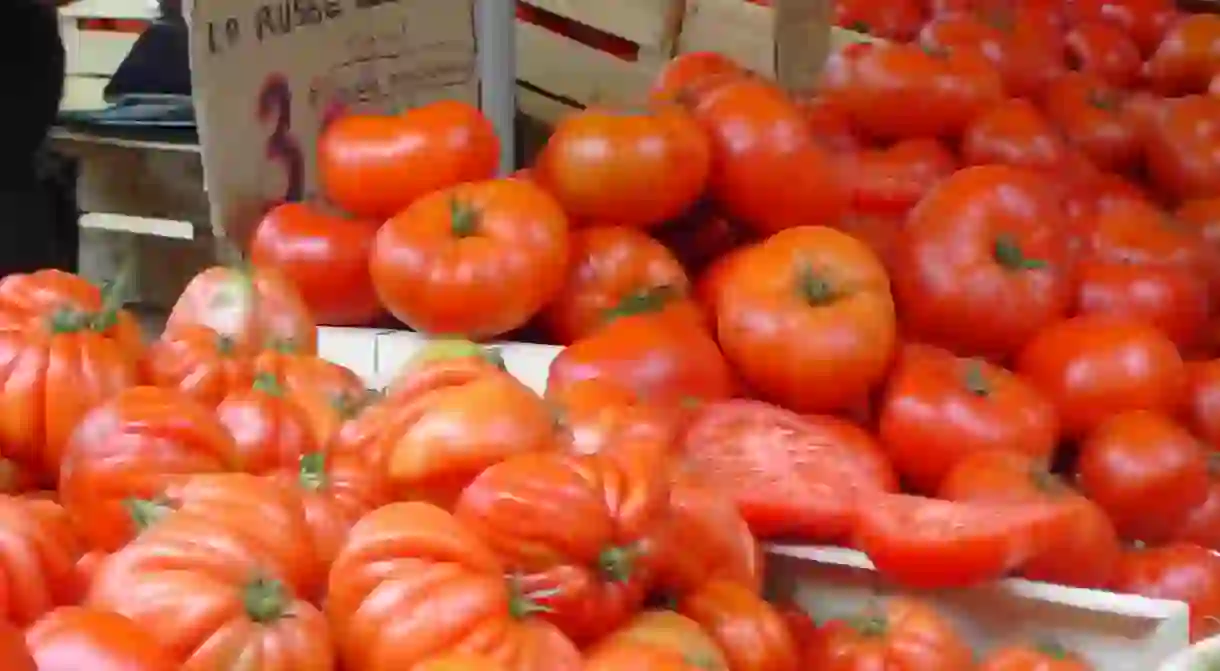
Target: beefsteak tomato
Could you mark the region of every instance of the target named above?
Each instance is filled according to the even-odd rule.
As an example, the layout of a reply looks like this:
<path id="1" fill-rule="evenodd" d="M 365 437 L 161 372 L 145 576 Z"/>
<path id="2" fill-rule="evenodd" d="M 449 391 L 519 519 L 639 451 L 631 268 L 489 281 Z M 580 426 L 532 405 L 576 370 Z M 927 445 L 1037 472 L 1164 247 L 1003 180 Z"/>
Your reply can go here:
<path id="1" fill-rule="evenodd" d="M 73 604 L 81 596 L 82 585 L 74 566 L 85 550 L 65 516 L 44 506 L 55 508 L 55 504 L 27 500 L 9 496 L 0 496 L 0 537 L 3 548 L 0 552 L 0 568 L 9 586 L 0 597 L 0 621 L 26 627 L 57 607 Z"/>
<path id="2" fill-rule="evenodd" d="M 307 307 L 291 281 L 280 271 L 274 268 L 243 265 L 239 267 L 216 266 L 203 270 L 190 281 L 174 305 L 166 321 L 164 335 L 171 337 L 186 326 L 205 326 L 231 339 L 242 347 L 259 350 L 265 347 L 289 344 L 306 353 L 317 353 L 317 328 Z"/>
<path id="3" fill-rule="evenodd" d="M 952 624 L 927 603 L 910 598 L 893 598 L 851 620 L 834 620 L 824 625 L 820 633 L 820 645 L 815 646 L 807 668 L 829 671 L 861 671 L 880 668 L 901 668 L 911 671 L 972 671 L 975 667 L 973 652 Z"/>
<path id="4" fill-rule="evenodd" d="M 23 329 L 33 323 L 55 318 L 65 321 L 68 314 L 96 316 L 96 328 L 118 342 L 124 350 L 136 357 L 143 351 L 144 343 L 138 322 L 130 312 L 119 308 L 123 299 L 122 277 L 103 289 L 77 275 L 54 269 L 44 269 L 29 273 L 12 273 L 0 279 L 0 330 Z"/>
<path id="5" fill-rule="evenodd" d="M 978 667 L 979 671 L 1093 671 L 1093 667 L 1076 654 L 1057 645 L 1049 644 L 1035 645 L 1031 644 L 1019 645 L 1006 646 L 992 651 L 986 656 Z"/>
<path id="6" fill-rule="evenodd" d="M 414 329 L 438 335 L 458 335 L 478 340 L 493 337 L 522 326 L 556 295 L 567 278 L 570 244 L 567 217 L 554 199 L 531 181 L 512 178 L 462 184 L 426 195 L 388 221 L 379 231 L 370 258 L 370 271 L 378 296 L 392 315 Z"/>
<path id="7" fill-rule="evenodd" d="M 700 671 L 729 671 L 730 666 L 716 640 L 695 621 L 674 611 L 666 610 L 648 610 L 635 615 L 631 620 L 605 637 L 595 648 L 627 644 L 652 648 L 676 654 Z"/>
<path id="8" fill-rule="evenodd" d="M 144 378 L 152 386 L 175 389 L 209 407 L 214 407 L 232 391 L 247 388 L 254 382 L 253 349 L 240 345 L 232 338 L 218 333 L 210 327 L 199 325 L 187 325 L 153 342 L 147 349 L 143 363 Z"/>
<path id="9" fill-rule="evenodd" d="M 802 668 L 799 658 L 799 651 L 785 620 L 780 613 L 753 590 L 736 582 L 713 580 L 681 599 L 679 603 L 679 612 L 700 624 L 721 649 L 731 668 L 735 671 L 797 671 Z"/>
<path id="10" fill-rule="evenodd" d="M 80 607 L 63 607 L 51 612 L 28 629 L 26 636 L 27 645 L 39 671 L 77 671 L 88 668 L 98 671 L 177 671 L 181 668 L 150 633 L 123 615 L 106 611 Z"/>

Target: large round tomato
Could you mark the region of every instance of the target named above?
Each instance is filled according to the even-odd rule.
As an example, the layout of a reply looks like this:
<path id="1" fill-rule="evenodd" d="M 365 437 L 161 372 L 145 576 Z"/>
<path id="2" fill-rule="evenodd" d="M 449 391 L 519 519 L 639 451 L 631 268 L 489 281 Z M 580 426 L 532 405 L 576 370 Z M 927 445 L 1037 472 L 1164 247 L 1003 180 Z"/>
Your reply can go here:
<path id="1" fill-rule="evenodd" d="M 533 183 L 516 178 L 462 184 L 424 196 L 385 224 L 378 234 L 370 258 L 370 270 L 376 290 L 386 308 L 397 318 L 416 330 L 435 334 L 460 335 L 474 339 L 490 338 L 522 326 L 556 295 L 566 279 L 569 256 L 568 219 L 556 201 Z"/>
<path id="2" fill-rule="evenodd" d="M 1027 645 L 1011 645 L 991 651 L 983 660 L 977 671 L 1092 671 L 1093 667 L 1082 658 L 1074 653 L 1054 644 Z"/>
<path id="3" fill-rule="evenodd" d="M 735 387 L 733 374 L 715 342 L 704 329 L 685 320 L 670 320 L 663 314 L 642 314 L 619 318 L 561 351 L 551 364 L 547 380 L 548 394 L 556 393 L 572 384 L 591 379 L 602 380 L 632 392 L 645 401 L 671 409 L 696 400 L 719 400 L 732 397 Z"/>
<path id="4" fill-rule="evenodd" d="M 712 579 L 733 581 L 757 591 L 761 590 L 764 565 L 762 551 L 734 502 L 718 490 L 691 474 L 679 474 L 671 484 L 668 508 L 651 539 L 651 552 L 656 565 L 658 587 L 667 594 L 681 596 L 690 593 Z"/>
<path id="5" fill-rule="evenodd" d="M 715 640 L 696 621 L 670 610 L 649 610 L 638 614 L 627 623 L 604 638 L 593 651 L 600 647 L 628 644 L 653 648 L 677 654 L 702 671 L 729 671 L 729 666 L 724 654 Z"/>
<path id="6" fill-rule="evenodd" d="M 878 572 L 900 586 L 921 589 L 938 589 L 970 586 L 1003 578 L 1043 550 L 1049 539 L 1061 538 L 1071 520 L 1071 507 L 1058 502 L 955 502 L 897 494 L 876 494 L 861 499 L 857 506 L 853 545 L 868 555 Z"/>
<path id="7" fill-rule="evenodd" d="M 969 165 L 1001 164 L 1038 170 L 1050 170 L 1065 163 L 1068 147 L 1060 131 L 1028 100 L 1017 98 L 1005 102 L 992 108 L 972 121 L 964 131 L 961 147 L 964 162 Z"/>
<path id="8" fill-rule="evenodd" d="M 317 328 L 312 316 L 292 282 L 276 268 L 246 266 L 240 267 L 214 266 L 199 273 L 189 283 L 174 305 L 165 325 L 165 335 L 172 335 L 187 326 L 205 326 L 245 347 L 258 349 L 289 344 L 304 352 L 315 353 L 317 348 Z"/>
<path id="9" fill-rule="evenodd" d="M 1130 410 L 1155 410 L 1173 414 L 1181 403 L 1187 378 L 1184 363 L 1174 344 L 1160 331 L 1143 323 L 1103 316 L 1082 316 L 1059 322 L 1041 331 L 1018 356 L 1016 370 L 1052 399 L 1058 409 L 1062 431 L 1067 438 L 1079 438 L 1109 417 Z"/>
<path id="10" fill-rule="evenodd" d="M 66 314 L 32 323 L 16 330 L 0 330 L 0 441 L 4 455 L 32 470 L 49 483 L 58 477 L 65 446 L 83 416 L 93 407 L 108 400 L 137 382 L 136 362 L 118 341 L 111 339 L 93 325 Z"/>
<path id="11" fill-rule="evenodd" d="M 1058 426 L 1054 406 L 1042 394 L 1011 372 L 981 360 L 959 358 L 948 352 L 925 346 L 907 346 L 891 375 L 880 410 L 878 433 L 882 445 L 905 482 L 920 492 L 934 494 L 943 479 L 960 460 L 976 452 L 1000 450 L 1027 454 L 1048 465 L 1058 443 Z"/>
<path id="12" fill-rule="evenodd" d="M 74 603 L 79 599 L 82 586 L 74 567 L 84 550 L 74 533 L 68 518 L 53 503 L 31 501 L 9 496 L 0 496 L 0 536 L 3 540 L 0 551 L 0 572 L 8 583 L 8 588 L 0 598 L 0 621 L 26 627 L 56 607 Z"/>
<path id="13" fill-rule="evenodd" d="M 645 111 L 623 111 L 608 109 L 587 109 L 564 117 L 555 128 L 536 161 L 535 176 L 556 198 L 570 216 L 579 223 L 612 223 L 639 227 L 656 225 L 682 214 L 703 193 L 712 166 L 711 148 L 708 137 L 685 109 L 675 104 L 661 104 Z"/>
<path id="14" fill-rule="evenodd" d="M 295 286 L 318 325 L 357 326 L 367 325 L 381 315 L 381 307 L 373 288 L 368 267 L 369 255 L 381 221 L 369 219 L 348 219 L 328 214 L 303 203 L 290 203 L 279 206 L 267 214 L 255 229 L 250 249 L 250 259 L 255 265 L 278 267 Z"/>
<path id="15" fill-rule="evenodd" d="M 1117 87 L 1131 87 L 1140 78 L 1143 61 L 1138 46 L 1122 29 L 1104 21 L 1087 21 L 1074 26 L 1065 37 L 1066 55 L 1069 63 L 1077 71 Z"/>
<path id="16" fill-rule="evenodd" d="M 978 54 L 925 49 L 917 44 L 880 42 L 850 46 L 830 56 L 821 79 L 821 92 L 846 110 L 854 125 L 867 135 L 884 139 L 900 139 L 924 137 L 956 137 L 970 121 L 1002 100 L 1004 96 L 1003 82 L 994 67 Z"/>
<path id="17" fill-rule="evenodd" d="M 1204 449 L 1191 434 L 1168 417 L 1150 411 L 1134 411 L 1113 416 L 1096 427 L 1083 441 L 1077 465 L 1077 479 L 1084 493 L 1105 509 L 1122 535 L 1128 539 L 1153 543 L 1169 539 L 1192 510 L 1207 499 L 1209 484 L 1208 465 Z"/>
<path id="18" fill-rule="evenodd" d="M 65 607 L 53 611 L 30 627 L 26 634 L 26 641 L 39 671 L 76 671 L 82 669 L 137 671 L 178 671 L 180 666 L 151 634 L 121 614 L 81 607 Z"/>
<path id="19" fill-rule="evenodd" d="M 821 643 L 814 648 L 808 668 L 823 671 L 861 671 L 884 668 L 900 668 L 910 671 L 969 671 L 975 668 L 973 652 L 950 622 L 927 603 L 908 598 L 892 598 L 850 620 L 833 620 L 825 625 L 820 632 Z"/>
<path id="20" fill-rule="evenodd" d="M 1077 267 L 1078 284 L 1077 313 L 1083 315 L 1101 315 L 1145 323 L 1158 328 L 1183 350 L 1189 351 L 1203 341 L 1208 323 L 1209 299 L 1207 278 L 1188 269 L 1127 261 L 1107 261 L 1091 258 L 1082 260 Z"/>
<path id="21" fill-rule="evenodd" d="M 1214 120 L 1220 117 L 1220 97 L 1201 95 L 1172 100 L 1166 105 L 1162 118 L 1154 124 L 1146 145 L 1148 169 L 1154 184 L 1168 197 L 1181 199 L 1214 197 L 1220 190 L 1220 127 Z"/>
<path id="22" fill-rule="evenodd" d="M 995 165 L 963 169 L 942 182 L 913 210 L 906 224 L 906 243 L 899 256 L 893 278 L 894 291 L 902 311 L 904 333 L 916 339 L 945 346 L 958 353 L 1003 356 L 1016 351 L 1046 325 L 1064 316 L 1071 302 L 1064 231 L 1069 227 L 1066 212 L 1049 182 L 1039 174 L 1019 168 Z"/>
<path id="23" fill-rule="evenodd" d="M 1069 143 L 1080 150 L 1099 167 L 1109 170 L 1124 171 L 1135 165 L 1141 156 L 1142 148 L 1137 124 L 1125 108 L 1121 91 L 1096 77 L 1078 73 L 1069 73 L 1051 83 L 1044 94 L 1043 105 L 1047 118 L 1066 138 Z"/>
<path id="24" fill-rule="evenodd" d="M 1149 59 L 1146 70 L 1149 83 L 1154 90 L 1166 96 L 1180 96 L 1206 92 L 1213 78 L 1220 70 L 1220 56 L 1215 45 L 1220 42 L 1220 16 L 1208 13 L 1188 13 L 1174 23 Z"/>
<path id="25" fill-rule="evenodd" d="M 693 109 L 695 116 L 712 138 L 712 166 L 709 193 L 727 215 L 740 220 L 762 234 L 811 223 L 834 224 L 847 205 L 848 194 L 832 155 L 815 142 L 801 110 L 774 86 L 757 79 L 740 79 L 716 88 L 698 97 Z"/>
<path id="26" fill-rule="evenodd" d="M 731 669 L 747 671 L 794 671 L 800 668 L 797 646 L 782 615 L 753 590 L 734 582 L 713 580 L 679 601 L 679 612 L 697 622 L 709 633 L 723 652 Z"/>
<path id="27" fill-rule="evenodd" d="M 579 644 L 591 643 L 626 622 L 643 602 L 654 570 L 645 542 L 664 517 L 669 484 L 661 462 L 648 458 L 600 455 L 524 454 L 492 466 L 479 475 L 462 493 L 453 511 L 456 519 L 484 539 L 526 593 L 534 594 L 543 618 L 548 619 Z"/>
<path id="28" fill-rule="evenodd" d="M 481 358 L 435 359 L 409 371 L 392 384 L 385 397 L 364 409 L 358 416 L 344 425 L 336 439 L 336 449 L 360 454 L 385 478 L 394 498 L 431 501 L 449 507 L 463 489 L 486 468 L 519 453 L 560 450 L 561 440 L 553 413 L 543 400 L 516 378 Z"/>
<path id="29" fill-rule="evenodd" d="M 1114 524 L 1097 504 L 1073 490 L 1057 476 L 1049 473 L 1045 463 L 1028 455 L 1007 451 L 987 451 L 966 457 L 953 468 L 943 482 L 938 493 L 941 498 L 957 501 L 1006 502 L 1051 502 L 1069 505 L 1072 509 L 1070 523 L 1065 524 L 1061 537 L 1046 540 L 1045 549 L 1025 563 L 1023 574 L 1030 579 L 1081 587 L 1104 588 L 1114 574 L 1122 549 Z"/>
<path id="30" fill-rule="evenodd" d="M 319 178 L 327 198 L 347 212 L 357 217 L 384 221 L 428 193 L 464 182 L 488 179 L 495 175 L 499 159 L 499 143 L 491 123 L 474 107 L 458 101 L 442 101 L 409 110 L 398 116 L 350 115 L 337 119 L 325 129 L 318 141 L 318 164 Z"/>
<path id="31" fill-rule="evenodd" d="M 175 391 L 151 387 L 134 387 L 90 411 L 82 419 L 65 451 L 58 487 L 62 503 L 72 515 L 83 535 L 95 547 L 112 552 L 122 547 L 138 532 L 128 506 L 130 500 L 154 500 L 161 496 L 168 485 L 187 475 L 235 470 L 239 462 L 234 440 L 210 409 Z"/>
<path id="32" fill-rule="evenodd" d="M 1153 598 L 1187 602 L 1190 607 L 1191 639 L 1197 641 L 1216 634 L 1220 627 L 1217 623 L 1220 616 L 1220 560 L 1212 552 L 1196 545 L 1175 543 L 1155 548 L 1134 548 L 1125 554 L 1112 587 L 1115 591 Z"/>
<path id="33" fill-rule="evenodd" d="M 312 550 L 299 502 L 273 483 L 247 475 L 220 475 L 189 483 L 180 508 L 149 527 L 136 539 L 101 562 L 84 605 L 126 616 L 160 643 L 178 669 L 220 669 L 238 659 L 260 660 L 269 671 L 329 671 L 334 668 L 334 648 L 325 617 L 301 596 L 315 589 L 321 566 Z"/>
<path id="34" fill-rule="evenodd" d="M 566 345 L 589 335 L 616 318 L 644 312 L 673 312 L 677 318 L 688 317 L 693 323 L 702 324 L 702 316 L 696 306 L 689 301 L 690 285 L 682 265 L 664 245 L 635 228 L 615 226 L 586 228 L 574 231 L 571 237 L 572 257 L 567 282 L 542 313 L 542 320 L 557 344 Z"/>
<path id="35" fill-rule="evenodd" d="M 835 229 L 823 227 L 799 227 L 784 231 L 748 250 L 724 269 L 715 303 L 719 339 L 725 354 L 747 384 L 763 397 L 800 412 L 824 412 L 856 407 L 884 377 L 896 342 L 896 316 L 886 271 L 875 254 L 858 240 Z"/>
<path id="36" fill-rule="evenodd" d="M 898 490 L 897 478 L 880 447 L 865 430 L 837 418 L 799 415 L 758 401 L 731 401 L 704 405 L 697 412 L 684 438 L 682 464 L 737 503 L 742 515 L 759 538 L 792 537 L 810 541 L 841 541 L 849 534 L 857 498 L 870 493 Z"/>
<path id="37" fill-rule="evenodd" d="M 1069 3 L 1063 3 L 1067 18 L 1075 24 L 1090 21 L 1101 21 L 1120 27 L 1134 40 L 1144 54 L 1151 54 L 1164 37 L 1167 31 L 1178 17 L 1174 0 L 1074 0 Z"/>
<path id="38" fill-rule="evenodd" d="M 331 569 L 326 607 L 343 667 L 371 671 L 394 671 L 413 668 L 417 663 L 442 654 L 458 651 L 480 653 L 504 665 L 507 671 L 577 671 L 583 668 L 580 652 L 552 626 L 537 619 L 538 608 L 529 593 L 523 593 L 490 548 L 470 530 L 446 512 L 426 503 L 394 503 L 372 511 L 357 523 Z M 419 617 L 423 612 L 438 613 L 437 617 Z"/>

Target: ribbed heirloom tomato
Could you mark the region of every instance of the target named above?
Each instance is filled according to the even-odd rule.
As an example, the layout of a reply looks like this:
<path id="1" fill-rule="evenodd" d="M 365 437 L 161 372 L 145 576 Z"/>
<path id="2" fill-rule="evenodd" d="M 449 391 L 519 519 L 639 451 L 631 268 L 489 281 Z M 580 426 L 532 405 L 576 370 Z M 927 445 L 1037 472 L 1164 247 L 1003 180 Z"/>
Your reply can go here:
<path id="1" fill-rule="evenodd" d="M 1093 671 L 1093 667 L 1076 654 L 1055 644 L 1010 645 L 993 651 L 982 661 L 979 671 Z"/>
<path id="2" fill-rule="evenodd" d="M 714 302 L 719 340 L 726 356 L 749 386 L 763 397 L 800 412 L 830 412 L 856 407 L 885 376 L 896 342 L 896 317 L 887 274 L 878 257 L 860 241 L 833 228 L 811 226 L 788 229 L 747 250 L 723 270 Z"/>
<path id="3" fill-rule="evenodd" d="M 621 451 L 644 449 L 656 450 L 659 455 L 673 452 L 682 413 L 643 400 L 635 393 L 605 379 L 593 378 L 547 390 L 546 401 L 556 416 L 566 451 L 577 454 L 616 454 Z"/>
<path id="4" fill-rule="evenodd" d="M 453 511 L 456 519 L 484 539 L 522 589 L 543 609 L 538 616 L 551 621 L 578 644 L 590 644 L 627 621 L 643 602 L 655 573 L 646 541 L 664 516 L 669 482 L 661 461 L 647 456 L 527 454 L 508 459 L 485 470 L 462 493 Z"/>
<path id="5" fill-rule="evenodd" d="M 663 103 L 641 110 L 587 109 L 567 116 L 557 124 L 537 160 L 535 176 L 557 199 L 569 215 L 579 223 L 613 223 L 638 227 L 652 226 L 682 214 L 703 193 L 711 167 L 711 148 L 707 137 L 694 120 L 680 105 Z"/>
<path id="6" fill-rule="evenodd" d="M 442 101 L 409 110 L 398 116 L 350 115 L 341 117 L 327 127 L 318 141 L 318 166 L 320 182 L 328 199 L 353 216 L 384 221 L 428 193 L 464 182 L 488 179 L 495 175 L 499 158 L 499 141 L 490 122 L 474 106 L 456 101 Z"/>
<path id="7" fill-rule="evenodd" d="M 57 607 L 74 603 L 80 598 L 83 585 L 77 575 L 75 565 L 85 550 L 79 543 L 67 518 L 52 503 L 28 501 L 17 497 L 0 496 L 0 571 L 9 587 L 0 594 L 0 621 L 26 627 Z"/>
<path id="8" fill-rule="evenodd" d="M 187 326 L 206 326 L 244 347 L 259 348 L 290 344 L 305 353 L 314 354 L 317 349 L 317 329 L 309 310 L 289 278 L 276 268 L 244 266 L 239 267 L 215 266 L 198 273 L 178 297 L 166 321 L 164 333 L 171 336 Z"/>
<path id="9" fill-rule="evenodd" d="M 256 227 L 250 247 L 250 260 L 257 266 L 276 266 L 290 279 L 316 321 L 321 324 L 335 326 L 363 326 L 375 320 L 382 312 L 370 278 L 368 260 L 374 239 L 382 221 L 373 219 L 349 219 L 325 213 L 312 206 L 300 203 L 288 203 L 280 206 L 268 213 Z"/>
<path id="10" fill-rule="evenodd" d="M 493 337 L 520 327 L 556 295 L 566 279 L 570 245 L 567 217 L 556 201 L 531 181 L 510 178 L 463 184 L 428 194 L 387 222 L 379 231 L 370 258 L 370 270 L 376 291 L 388 311 L 411 328 L 432 334 L 458 335 L 478 340 Z"/>
<path id="11" fill-rule="evenodd" d="M 86 669 L 101 671 L 175 671 L 181 668 L 148 632 L 124 616 L 113 612 L 79 607 L 64 607 L 54 611 L 30 627 L 26 635 L 31 654 L 36 662 L 38 671 L 75 671 Z"/>
<path id="12" fill-rule="evenodd" d="M 0 663 L 4 664 L 6 669 L 10 671 L 40 671 L 29 653 L 20 629 L 6 622 L 0 622 Z"/>
<path id="13" fill-rule="evenodd" d="M 1054 407 L 1048 399 L 1013 373 L 982 360 L 958 358 L 949 352 L 926 346 L 912 345 L 904 349 L 890 378 L 878 419 L 878 435 L 882 445 L 906 483 L 922 493 L 934 494 L 944 478 L 961 460 L 974 453 L 996 450 L 1025 454 L 1048 466 L 1058 442 L 1058 426 Z"/>
<path id="14" fill-rule="evenodd" d="M 595 655 L 600 648 L 607 646 L 620 646 L 626 644 L 656 649 L 676 654 L 700 671 L 729 671 L 729 664 L 718 644 L 696 621 L 670 610 L 648 610 L 638 614 L 627 623 L 608 635 L 591 650 Z"/>
<path id="15" fill-rule="evenodd" d="M 143 339 L 138 322 L 130 312 L 119 308 L 127 296 L 121 295 L 124 288 L 121 277 L 103 289 L 76 275 L 55 269 L 44 269 L 29 273 L 13 273 L 0 280 L 0 330 L 19 330 L 39 321 L 69 314 L 97 315 L 103 318 L 99 323 L 101 333 L 117 341 L 124 350 L 135 356 L 143 349 Z"/>
<path id="16" fill-rule="evenodd" d="M 892 278 L 896 298 L 902 311 L 904 335 L 964 354 L 1003 357 L 1016 351 L 1045 326 L 1066 315 L 1071 300 L 1065 232 L 1068 228 L 1067 214 L 1049 182 L 1038 173 L 1015 167 L 991 165 L 963 169 L 939 184 L 912 211 L 906 223 L 906 237 Z"/>
<path id="17" fill-rule="evenodd" d="M 679 601 L 678 611 L 700 624 L 716 642 L 725 655 L 731 669 L 751 671 L 796 671 L 800 668 L 797 646 L 790 633 L 786 622 L 779 612 L 752 590 L 737 583 L 714 580 Z"/>
<path id="18" fill-rule="evenodd" d="M 368 671 L 401 671 L 436 656 L 456 652 L 479 653 L 503 665 L 505 671 L 578 671 L 583 668 L 580 651 L 553 626 L 536 618 L 539 610 L 531 594 L 525 593 L 481 539 L 443 510 L 424 503 L 394 503 L 371 512 L 358 522 L 331 569 L 326 609 L 334 634 L 340 661 L 347 668 Z"/>
<path id="19" fill-rule="evenodd" d="M 616 318 L 644 312 L 669 312 L 677 319 L 687 318 L 695 325 L 702 324 L 702 316 L 694 303 L 689 300 L 690 285 L 682 265 L 666 247 L 642 231 L 625 226 L 600 226 L 575 230 L 571 236 L 571 262 L 567 282 L 541 314 L 541 318 L 556 343 L 566 345 L 595 331 Z"/>
<path id="20" fill-rule="evenodd" d="M 910 598 L 891 598 L 850 620 L 833 620 L 824 626 L 820 635 L 822 640 L 810 657 L 808 668 L 823 671 L 862 671 L 885 668 L 900 668 L 910 671 L 969 671 L 975 668 L 973 653 L 948 621 L 928 605 Z"/>

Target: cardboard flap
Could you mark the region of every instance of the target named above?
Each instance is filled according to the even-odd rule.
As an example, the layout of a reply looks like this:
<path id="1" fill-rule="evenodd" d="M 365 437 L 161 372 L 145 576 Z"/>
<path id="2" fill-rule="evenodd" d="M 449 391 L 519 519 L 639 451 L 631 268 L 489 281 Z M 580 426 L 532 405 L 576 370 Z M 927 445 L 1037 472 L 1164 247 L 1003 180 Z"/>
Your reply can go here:
<path id="1" fill-rule="evenodd" d="M 812 92 L 830 51 L 831 41 L 832 0 L 773 0 L 774 16 L 774 71 L 778 82 L 787 90 L 797 93 Z"/>
<path id="2" fill-rule="evenodd" d="M 317 185 L 315 162 L 317 137 L 326 120 L 340 110 L 394 112 L 440 99 L 461 99 L 477 105 L 479 86 L 476 61 L 475 0 L 295 0 L 286 3 L 263 0 L 199 0 L 185 3 L 191 38 L 192 81 L 213 233 L 244 248 L 257 221 L 266 210 L 281 202 L 314 198 Z"/>

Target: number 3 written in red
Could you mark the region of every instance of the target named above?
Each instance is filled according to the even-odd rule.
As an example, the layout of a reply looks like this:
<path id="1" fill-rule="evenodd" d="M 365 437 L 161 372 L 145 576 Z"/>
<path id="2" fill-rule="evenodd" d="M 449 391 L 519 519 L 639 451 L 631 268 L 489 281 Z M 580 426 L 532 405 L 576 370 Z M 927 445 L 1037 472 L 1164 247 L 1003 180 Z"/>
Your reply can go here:
<path id="1" fill-rule="evenodd" d="M 271 74 L 266 80 L 259 95 L 257 114 L 260 122 L 271 125 L 271 132 L 266 142 L 265 153 L 268 159 L 281 165 L 285 172 L 287 187 L 282 202 L 298 202 L 304 198 L 305 160 L 303 152 L 292 132 L 292 94 L 290 86 L 286 78 L 278 74 Z"/>

